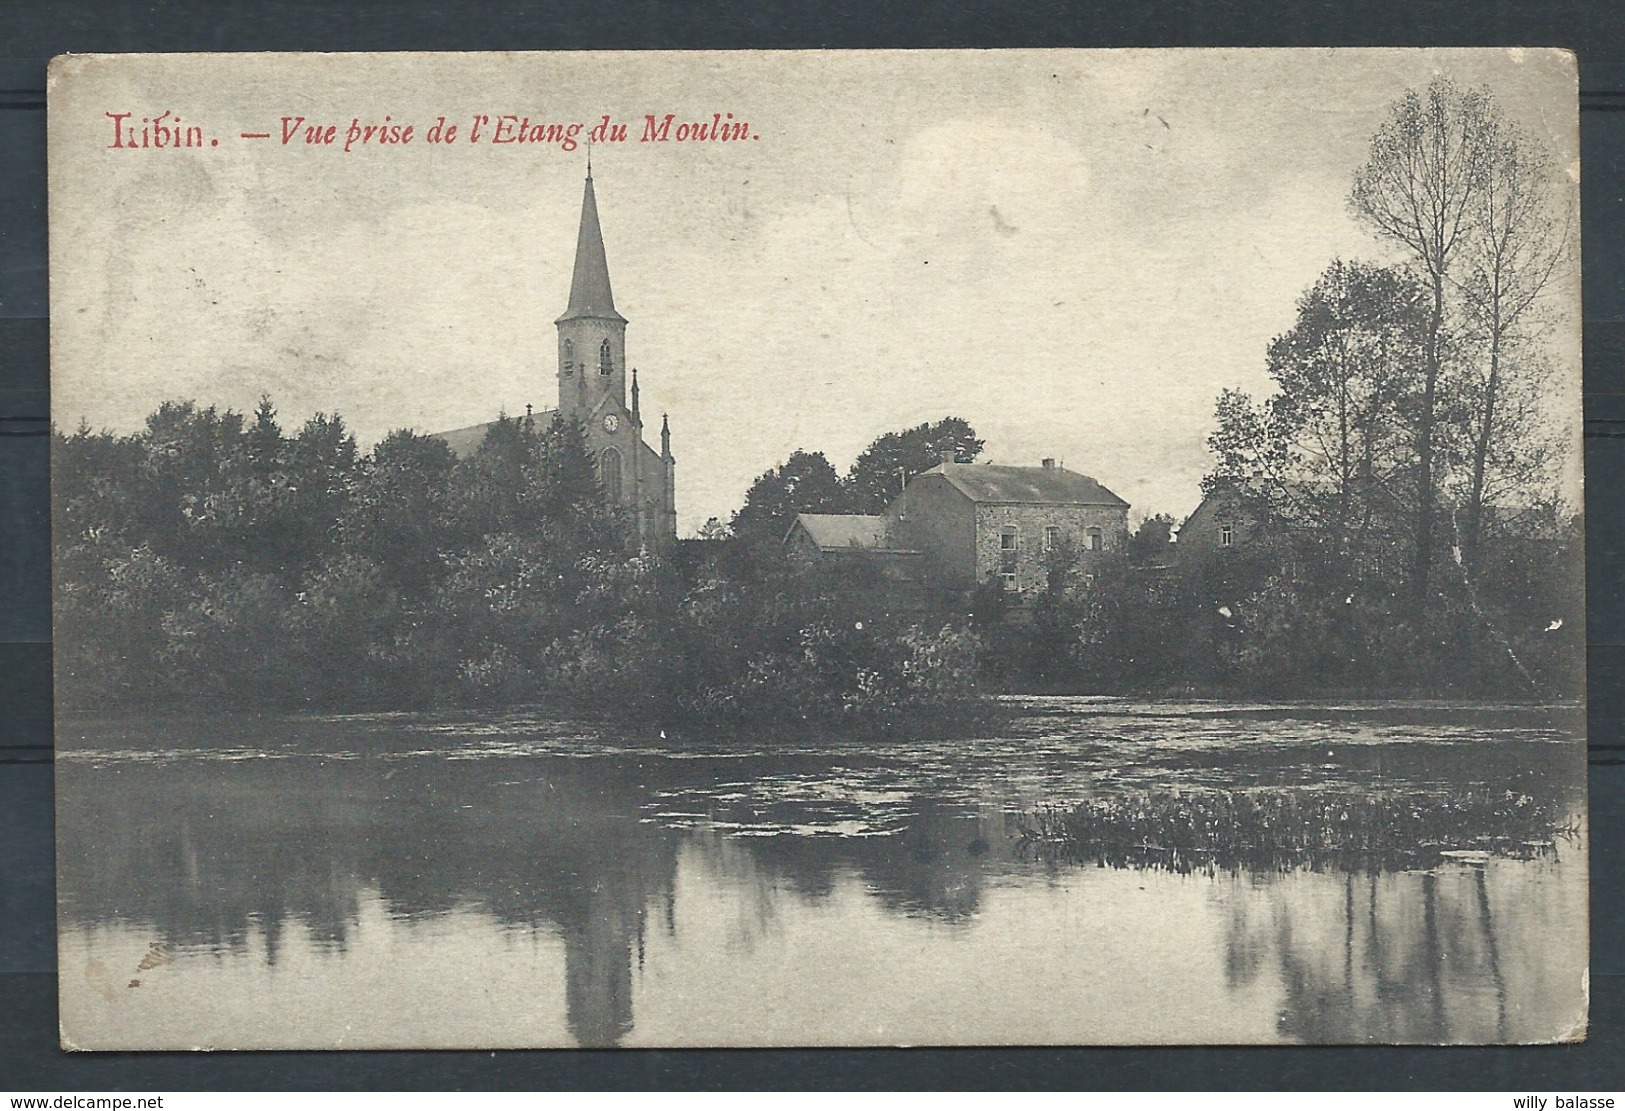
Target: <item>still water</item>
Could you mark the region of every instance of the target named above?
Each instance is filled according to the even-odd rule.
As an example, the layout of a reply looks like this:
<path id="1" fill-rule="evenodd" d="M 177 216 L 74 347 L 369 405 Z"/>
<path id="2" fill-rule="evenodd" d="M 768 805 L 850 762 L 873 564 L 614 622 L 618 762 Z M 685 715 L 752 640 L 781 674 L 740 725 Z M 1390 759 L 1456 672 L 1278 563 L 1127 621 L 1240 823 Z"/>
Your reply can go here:
<path id="1" fill-rule="evenodd" d="M 84 1048 L 1336 1042 L 1530 1041 L 1572 1036 L 1583 1019 L 1587 937 L 1583 746 L 1573 714 L 1477 707 L 1164 705 L 1057 698 L 1027 701 L 1003 738 L 884 745 L 710 739 L 687 750 L 607 726 L 519 713 L 61 724 L 58 765 L 62 1020 L 65 1038 Z M 1284 787 L 1366 791 L 1399 785 L 1524 793 L 1562 818 L 1549 845 L 1436 860 L 1238 867 L 1107 866 L 1035 843 L 1032 816 L 1123 792 Z"/>

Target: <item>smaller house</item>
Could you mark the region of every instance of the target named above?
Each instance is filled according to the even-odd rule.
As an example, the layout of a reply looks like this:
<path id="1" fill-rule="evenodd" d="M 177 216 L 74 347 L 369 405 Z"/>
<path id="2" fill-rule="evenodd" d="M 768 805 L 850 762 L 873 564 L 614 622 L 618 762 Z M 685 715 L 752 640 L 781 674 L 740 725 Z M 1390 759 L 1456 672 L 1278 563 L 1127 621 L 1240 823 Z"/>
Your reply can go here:
<path id="1" fill-rule="evenodd" d="M 1175 550 L 1180 555 L 1235 549 L 1247 546 L 1256 539 L 1258 521 L 1244 504 L 1240 492 L 1230 485 L 1219 485 L 1209 492 L 1176 531 Z"/>
<path id="2" fill-rule="evenodd" d="M 789 560 L 805 570 L 833 570 L 871 603 L 888 610 L 918 609 L 925 601 L 921 588 L 921 552 L 891 546 L 887 517 L 875 515 L 825 514 L 800 513 L 785 535 L 784 546 Z"/>
<path id="3" fill-rule="evenodd" d="M 877 571 L 881 580 L 896 583 L 917 582 L 920 551 L 892 546 L 887 517 L 874 515 L 802 513 L 798 515 L 785 536 L 784 545 L 790 560 L 801 566 L 867 567 Z"/>
<path id="4" fill-rule="evenodd" d="M 794 561 L 808 564 L 870 554 L 887 550 L 886 517 L 875 515 L 802 513 L 798 515 L 784 538 L 786 551 Z"/>
<path id="5" fill-rule="evenodd" d="M 1273 490 L 1267 506 L 1226 481 L 1215 485 L 1181 525 L 1176 535 L 1175 551 L 1183 561 L 1217 553 L 1222 556 L 1275 541 L 1286 541 L 1301 550 L 1330 538 L 1345 537 L 1374 565 L 1385 563 L 1390 554 L 1402 546 L 1411 526 L 1408 511 L 1382 483 L 1358 479 L 1341 487 L 1335 484 L 1295 481 L 1281 484 Z"/>

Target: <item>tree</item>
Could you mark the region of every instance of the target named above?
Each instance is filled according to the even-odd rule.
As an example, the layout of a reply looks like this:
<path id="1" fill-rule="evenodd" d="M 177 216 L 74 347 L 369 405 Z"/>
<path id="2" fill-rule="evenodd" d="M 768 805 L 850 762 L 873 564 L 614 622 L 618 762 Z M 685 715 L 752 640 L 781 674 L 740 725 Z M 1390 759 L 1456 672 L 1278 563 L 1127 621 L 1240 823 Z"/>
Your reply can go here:
<path id="1" fill-rule="evenodd" d="M 542 510 L 551 521 L 570 521 L 576 527 L 584 551 L 610 552 L 626 545 L 616 510 L 610 508 L 600 484 L 598 467 L 589 449 L 582 423 L 556 414 L 543 430 L 538 443 L 542 484 Z"/>
<path id="2" fill-rule="evenodd" d="M 1487 509 L 1496 501 L 1497 485 L 1524 492 L 1539 483 L 1551 455 L 1538 404 L 1546 375 L 1538 341 L 1550 328 L 1552 320 L 1540 311 L 1540 300 L 1569 252 L 1569 222 L 1557 220 L 1552 209 L 1552 169 L 1550 161 L 1518 127 L 1501 121 L 1491 137 L 1481 186 L 1470 211 L 1471 222 L 1460 290 L 1471 354 L 1463 387 L 1466 402 L 1464 428 L 1469 464 L 1465 485 L 1462 548 L 1467 567 L 1478 569 Z"/>
<path id="3" fill-rule="evenodd" d="M 1402 248 L 1427 289 L 1427 319 L 1421 355 L 1421 382 L 1414 429 L 1416 502 L 1411 587 L 1414 603 L 1421 609 L 1429 603 L 1429 578 L 1434 552 L 1438 490 L 1435 472 L 1439 392 L 1448 343 L 1447 295 L 1455 267 L 1471 236 L 1475 212 L 1481 202 L 1497 129 L 1497 112 L 1486 91 L 1460 89 L 1442 75 L 1433 80 L 1424 94 L 1410 89 L 1391 109 L 1390 117 L 1373 136 L 1367 163 L 1357 172 L 1350 197 L 1350 208 L 1382 238 Z"/>
<path id="4" fill-rule="evenodd" d="M 359 460 L 356 441 L 338 414 L 316 413 L 305 422 L 298 434 L 286 442 L 283 471 L 287 496 L 278 547 L 288 567 L 315 567 L 336 549 L 339 522 L 348 511 L 352 484 Z"/>
<path id="5" fill-rule="evenodd" d="M 282 430 L 277 421 L 277 412 L 269 396 L 263 395 L 255 411 L 254 424 L 247 429 L 247 450 L 251 464 L 256 474 L 263 477 L 271 474 L 279 464 L 285 442 Z"/>
<path id="6" fill-rule="evenodd" d="M 340 524 L 341 544 L 345 551 L 382 558 L 381 572 L 391 585 L 414 597 L 423 595 L 440 566 L 442 556 L 457 544 L 448 508 L 448 487 L 456 462 L 450 447 L 441 439 L 404 430 L 392 432 L 375 446 L 356 477 L 348 510 Z"/>
<path id="7" fill-rule="evenodd" d="M 1176 521 L 1170 514 L 1158 513 L 1145 519 L 1129 540 L 1128 552 L 1131 562 L 1137 565 L 1155 564 L 1169 557 L 1172 533 Z"/>
<path id="8" fill-rule="evenodd" d="M 850 512 L 875 514 L 883 512 L 900 493 L 906 480 L 937 465 L 944 453 L 951 453 L 958 462 L 973 462 L 985 446 L 968 422 L 959 417 L 946 417 L 934 423 L 923 423 L 900 432 L 887 433 L 874 440 L 856 459 L 843 484 L 849 495 Z"/>
<path id="9" fill-rule="evenodd" d="M 165 402 L 149 417 L 139 441 L 144 458 L 133 480 L 126 528 L 136 543 L 148 543 L 154 553 L 188 569 L 232 566 L 244 549 L 244 503 L 234 488 L 240 487 L 245 457 L 241 451 L 244 422 L 241 414 L 186 402 Z"/>
<path id="10" fill-rule="evenodd" d="M 1428 314 L 1416 411 L 1415 540 L 1412 581 L 1418 603 L 1428 603 L 1428 574 L 1438 543 L 1435 526 L 1441 497 L 1454 509 L 1461 563 L 1475 574 L 1482 562 L 1484 533 L 1491 524 L 1548 499 L 1552 465 L 1558 456 L 1541 396 L 1548 362 L 1541 342 L 1553 323 L 1542 298 L 1567 258 L 1571 213 L 1559 220 L 1557 199 L 1567 185 L 1529 135 L 1505 118 L 1487 90 L 1461 90 L 1441 76 L 1423 92 L 1407 92 L 1372 140 L 1369 161 L 1357 175 L 1349 201 L 1353 210 L 1379 237 L 1401 248 L 1427 292 Z"/>
<path id="11" fill-rule="evenodd" d="M 1201 479 L 1204 496 L 1222 487 L 1234 490 L 1247 501 L 1268 511 L 1272 492 L 1287 480 L 1288 458 L 1284 451 L 1285 439 L 1276 426 L 1274 410 L 1267 405 L 1257 403 L 1244 391 L 1224 388 L 1215 401 L 1215 431 L 1208 436 L 1207 446 L 1215 458 L 1214 469 Z"/>
<path id="12" fill-rule="evenodd" d="M 1228 557 L 1212 576 L 1194 565 L 1181 568 L 1186 579 L 1217 591 L 1207 609 L 1227 608 L 1225 626 L 1212 625 L 1213 649 L 1232 678 L 1300 675 L 1313 684 L 1327 667 L 1345 676 L 1382 618 L 1363 599 L 1393 597 L 1417 498 L 1417 423 L 1423 405 L 1422 356 L 1429 324 L 1428 292 L 1407 268 L 1373 266 L 1336 260 L 1299 299 L 1293 327 L 1269 344 L 1266 366 L 1276 391 L 1262 402 L 1228 390 L 1217 401 L 1217 429 L 1209 441 L 1218 462 L 1203 484 L 1210 492 L 1222 485 L 1235 492 L 1256 529 L 1249 550 L 1262 560 L 1246 565 Z"/>
<path id="13" fill-rule="evenodd" d="M 1405 270 L 1335 261 L 1300 300 L 1294 328 L 1270 343 L 1267 366 L 1280 391 L 1269 400 L 1268 428 L 1281 441 L 1273 448 L 1280 468 L 1268 496 L 1275 511 L 1302 526 L 1315 527 L 1339 561 L 1355 557 L 1372 532 L 1392 523 L 1397 508 L 1415 501 L 1410 486 L 1417 469 L 1414 453 L 1418 366 L 1426 328 L 1425 293 Z"/>
<path id="14" fill-rule="evenodd" d="M 732 527 L 735 536 L 758 541 L 779 542 L 798 513 L 838 513 L 850 511 L 848 501 L 837 474 L 822 452 L 807 452 L 798 450 L 784 463 L 760 475 L 747 492 L 744 504 L 733 516 Z"/>

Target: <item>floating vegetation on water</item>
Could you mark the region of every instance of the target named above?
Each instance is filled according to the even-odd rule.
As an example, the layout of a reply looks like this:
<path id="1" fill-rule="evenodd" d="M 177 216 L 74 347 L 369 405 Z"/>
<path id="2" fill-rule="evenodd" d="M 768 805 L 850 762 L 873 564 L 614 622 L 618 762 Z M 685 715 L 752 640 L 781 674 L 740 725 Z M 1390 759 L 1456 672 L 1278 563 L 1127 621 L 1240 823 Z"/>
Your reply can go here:
<path id="1" fill-rule="evenodd" d="M 1303 866 L 1387 870 L 1434 866 L 1447 859 L 1466 865 L 1483 864 L 1494 855 L 1527 859 L 1553 851 L 1557 838 L 1574 834 L 1552 807 L 1518 791 L 1423 789 L 1413 788 L 1367 791 L 1264 788 L 1127 792 L 1085 801 L 1074 808 L 1042 811 L 1015 821 L 1019 839 L 1039 856 L 1118 867 L 1154 867 L 1180 872 L 1206 871 L 1279 870 Z"/>

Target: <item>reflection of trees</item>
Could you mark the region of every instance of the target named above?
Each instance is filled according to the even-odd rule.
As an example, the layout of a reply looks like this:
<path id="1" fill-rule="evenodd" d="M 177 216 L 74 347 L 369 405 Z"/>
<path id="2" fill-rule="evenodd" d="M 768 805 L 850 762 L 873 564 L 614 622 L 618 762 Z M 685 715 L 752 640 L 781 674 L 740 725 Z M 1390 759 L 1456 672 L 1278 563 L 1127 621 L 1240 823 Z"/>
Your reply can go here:
<path id="1" fill-rule="evenodd" d="M 59 857 L 63 915 L 87 923 L 108 919 L 155 924 L 169 944 L 244 952 L 253 933 L 263 937 L 267 962 L 276 963 L 286 921 L 296 919 L 317 943 L 343 947 L 357 917 L 359 889 L 354 863 L 366 822 L 340 793 L 328 797 L 286 791 L 286 766 L 276 770 L 263 763 L 198 766 L 121 766 L 97 771 L 69 764 L 58 769 Z"/>
<path id="2" fill-rule="evenodd" d="M 963 804 L 935 798 L 919 798 L 907 829 L 900 837 L 862 841 L 859 863 L 868 886 L 889 909 L 909 914 L 924 915 L 952 922 L 967 920 L 979 910 L 982 888 L 981 857 L 991 842 L 985 834 L 981 815 L 966 812 Z"/>
<path id="3" fill-rule="evenodd" d="M 873 895 L 888 911 L 956 923 L 973 917 L 979 908 L 983 883 L 982 863 L 993 849 L 1007 847 L 1001 814 L 983 814 L 967 807 L 963 800 L 919 795 L 910 801 L 911 815 L 904 830 L 896 835 L 868 837 L 786 836 L 749 839 L 753 865 L 805 896 L 824 897 L 831 893 L 841 872 L 856 872 Z M 767 817 L 789 823 L 798 817 L 789 807 L 765 812 Z"/>
<path id="4" fill-rule="evenodd" d="M 110 919 L 156 926 L 169 945 L 245 950 L 253 933 L 261 934 L 272 963 L 288 922 L 299 921 L 315 940 L 344 948 L 356 921 L 364 887 L 376 887 L 393 915 L 421 921 L 460 907 L 476 907 L 505 924 L 559 931 L 567 957 L 565 993 L 570 1028 L 582 1045 L 611 1045 L 632 1028 L 631 962 L 641 948 L 651 903 L 659 910 L 671 897 L 675 860 L 671 839 L 638 819 L 639 792 L 631 770 L 551 760 L 545 778 L 522 779 L 510 761 L 321 762 L 126 764 L 99 770 L 63 767 L 61 865 L 66 917 L 86 924 Z"/>
<path id="5" fill-rule="evenodd" d="M 1274 936 L 1230 932 L 1228 944 L 1272 949 L 1279 965 L 1283 997 L 1278 1028 L 1284 1036 L 1309 1043 L 1494 1041 L 1508 1038 L 1505 983 L 1500 964 L 1498 932 L 1482 867 L 1418 873 L 1343 875 L 1336 914 L 1306 894 L 1309 884 L 1323 887 L 1332 877 L 1304 873 L 1282 878 L 1268 890 Z"/>
<path id="6" fill-rule="evenodd" d="M 1226 983 L 1231 989 L 1247 987 L 1256 981 L 1264 966 L 1264 958 L 1270 947 L 1270 936 L 1273 931 L 1272 904 L 1256 897 L 1240 897 L 1233 891 L 1225 901 L 1227 916 L 1225 923 L 1225 956 L 1224 963 Z M 1231 883 L 1244 883 L 1256 887 L 1266 885 L 1275 877 L 1269 872 L 1238 877 Z"/>
<path id="7" fill-rule="evenodd" d="M 392 917 L 417 922 L 457 913 L 485 914 L 501 925 L 559 935 L 565 955 L 565 982 L 534 984 L 537 993 L 561 993 L 572 1034 L 584 1045 L 613 1045 L 632 1029 L 634 974 L 653 917 L 675 931 L 676 837 L 643 817 L 648 800 L 717 784 L 718 768 L 704 761 L 359 759 L 296 758 L 223 763 L 61 765 L 59 799 L 64 920 L 89 925 L 110 921 L 149 926 L 168 947 L 247 951 L 259 943 L 274 964 L 295 936 L 341 951 L 352 944 L 361 909 L 376 896 Z M 1529 952 L 1541 946 L 1531 914 L 1509 915 L 1508 890 L 1478 868 L 1447 868 L 1428 873 L 1216 872 L 1212 881 L 1223 900 L 1223 975 L 1230 989 L 1279 984 L 1281 1035 L 1313 1042 L 1495 1040 L 1509 1036 L 1508 977 L 1521 1004 L 1531 999 Z M 735 942 L 776 935 L 787 890 L 817 901 L 855 882 L 888 913 L 966 926 L 981 912 L 991 869 L 1048 867 L 1068 884 L 1072 865 L 1023 857 L 1022 825 L 995 802 L 978 807 L 946 791 L 905 797 L 899 788 L 887 804 L 910 814 L 899 833 L 875 837 L 691 835 L 683 842 L 739 917 Z M 831 819 L 829 797 L 763 799 L 764 792 L 736 804 L 767 826 L 807 828 Z M 744 782 L 782 772 L 783 763 L 766 759 L 726 769 Z M 718 821 L 744 817 L 717 805 Z"/>
<path id="8" fill-rule="evenodd" d="M 418 922 L 473 908 L 509 926 L 558 932 L 566 955 L 565 999 L 571 1031 L 583 1045 L 613 1045 L 632 1028 L 633 961 L 641 961 L 650 915 L 673 922 L 675 839 L 640 815 L 656 770 L 607 760 L 332 760 L 297 756 L 290 759 L 62 767 L 62 859 L 65 916 L 85 924 L 111 920 L 154 927 L 170 947 L 248 952 L 257 936 L 273 964 L 295 923 L 318 944 L 342 950 L 350 944 L 363 903 L 374 890 L 391 917 Z M 771 931 L 778 892 L 788 887 L 816 900 L 832 894 L 840 877 L 856 875 L 879 904 L 895 913 L 963 923 L 980 909 L 983 861 L 1008 849 L 999 810 L 980 815 L 960 801 L 921 796 L 903 833 L 879 837 L 790 836 L 694 842 L 726 880 L 730 897 L 758 918 L 757 931 Z M 775 803 L 773 817 L 792 825 L 810 820 L 802 802 Z"/>

